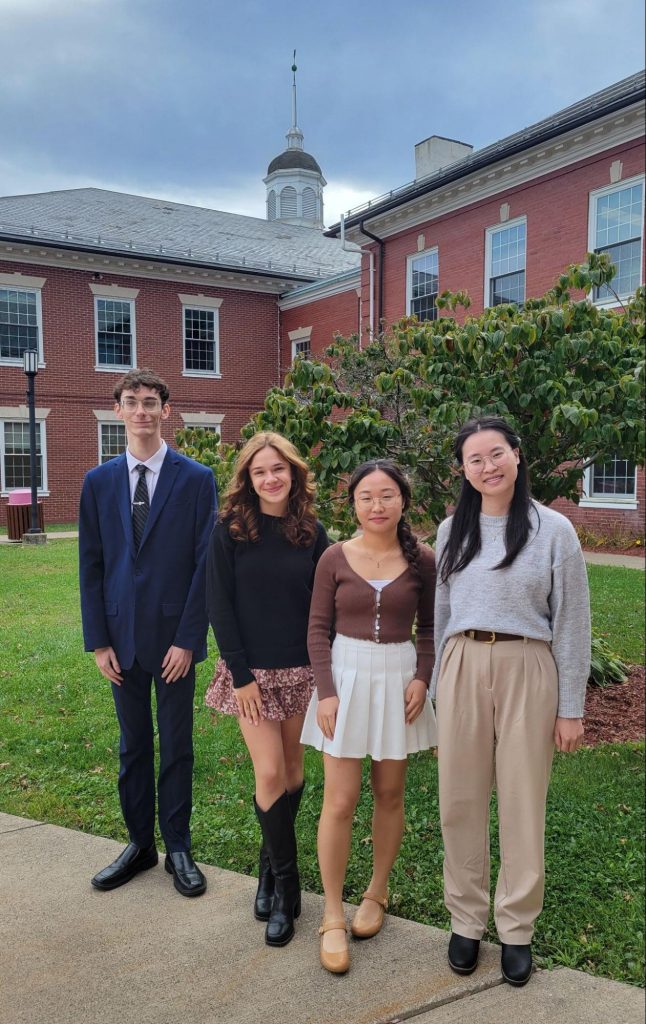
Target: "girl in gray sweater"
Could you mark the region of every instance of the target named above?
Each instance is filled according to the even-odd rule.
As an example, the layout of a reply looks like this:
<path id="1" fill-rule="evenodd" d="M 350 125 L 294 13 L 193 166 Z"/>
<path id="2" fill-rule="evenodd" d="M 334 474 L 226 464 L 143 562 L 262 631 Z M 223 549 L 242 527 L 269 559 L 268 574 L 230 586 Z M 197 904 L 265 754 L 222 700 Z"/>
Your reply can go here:
<path id="1" fill-rule="evenodd" d="M 495 895 L 494 914 L 502 949 L 501 965 L 504 979 L 515 986 L 525 985 L 532 971 L 531 938 L 543 902 L 545 805 L 554 747 L 561 751 L 576 751 L 583 738 L 582 714 L 590 661 L 590 625 L 587 574 L 577 535 L 566 517 L 531 500 L 526 462 L 517 435 L 503 419 L 483 417 L 464 424 L 455 441 L 455 453 L 464 477 L 455 513 L 439 526 L 436 549 L 438 572 L 435 617 L 436 665 L 431 686 L 436 699 L 441 823 L 445 850 L 445 903 L 452 917 L 449 964 L 456 973 L 469 974 L 477 967 L 480 940 L 486 928 L 489 911 L 489 803 L 495 780 L 500 827 L 501 865 Z"/>

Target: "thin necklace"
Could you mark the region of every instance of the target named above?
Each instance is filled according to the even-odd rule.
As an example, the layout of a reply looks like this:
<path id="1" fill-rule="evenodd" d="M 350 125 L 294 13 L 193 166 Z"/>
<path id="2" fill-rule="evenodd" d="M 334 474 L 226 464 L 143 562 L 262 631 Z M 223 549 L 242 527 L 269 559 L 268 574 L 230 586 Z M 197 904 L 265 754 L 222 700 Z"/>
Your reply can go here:
<path id="1" fill-rule="evenodd" d="M 369 554 L 367 550 L 362 550 L 360 547 L 358 552 L 376 564 L 377 568 L 380 568 L 381 564 L 393 553 L 401 550 L 398 543 L 397 546 L 393 547 L 377 558 L 370 554 Z"/>

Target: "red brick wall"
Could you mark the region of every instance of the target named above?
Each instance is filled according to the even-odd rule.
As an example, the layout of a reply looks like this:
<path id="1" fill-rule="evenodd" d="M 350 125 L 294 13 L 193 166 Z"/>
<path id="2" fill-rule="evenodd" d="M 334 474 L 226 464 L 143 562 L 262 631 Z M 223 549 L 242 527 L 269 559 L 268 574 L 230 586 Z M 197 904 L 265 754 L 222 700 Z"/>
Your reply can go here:
<path id="1" fill-rule="evenodd" d="M 633 536 L 643 536 L 645 527 L 644 515 L 645 501 L 645 475 L 644 470 L 638 468 L 636 479 L 636 494 L 638 507 L 634 510 L 630 510 L 602 508 L 591 508 L 560 499 L 553 503 L 552 507 L 566 515 L 569 520 L 576 526 L 584 526 L 598 534 L 612 537 L 615 533 L 620 532 Z"/>
<path id="2" fill-rule="evenodd" d="M 510 220 L 525 215 L 527 220 L 526 297 L 538 297 L 552 286 L 558 275 L 568 264 L 581 261 L 588 249 L 589 192 L 610 185 L 609 168 L 614 159 L 622 159 L 624 180 L 644 172 L 644 140 L 638 140 L 573 165 L 454 212 L 424 223 L 387 239 L 385 247 L 383 323 L 388 327 L 406 313 L 406 258 L 417 253 L 418 235 L 425 235 L 424 249 L 439 247 L 439 289 L 455 291 L 466 288 L 473 302 L 468 313 L 476 315 L 483 311 L 486 229 L 499 224 L 501 203 L 506 202 L 510 204 Z M 362 279 L 362 303 L 363 325 L 367 329 L 368 305 L 368 260 L 364 257 Z M 375 308 L 378 309 L 378 248 L 375 244 Z"/>
<path id="3" fill-rule="evenodd" d="M 295 308 L 281 311 L 281 373 L 285 374 L 292 362 L 292 344 L 289 338 L 290 331 L 312 326 L 312 332 L 310 341 L 312 355 L 320 356 L 326 347 L 330 345 L 336 332 L 346 336 L 357 332 L 359 328 L 359 299 L 355 285 L 347 291 L 327 298 L 318 299 Z"/>
<path id="4" fill-rule="evenodd" d="M 172 414 L 164 427 L 164 438 L 172 444 L 175 431 L 184 425 L 179 413 L 206 412 L 223 414 L 222 439 L 236 440 L 241 426 L 262 406 L 267 389 L 278 382 L 278 312 L 276 296 L 254 292 L 220 289 L 103 273 L 100 283 L 140 289 L 135 303 L 137 366 L 148 366 L 160 373 L 169 384 Z M 121 373 L 95 371 L 94 298 L 89 286 L 94 280 L 92 272 L 0 261 L 0 273 L 19 273 L 47 278 L 42 293 L 42 308 L 45 366 L 36 376 L 36 405 L 52 410 L 46 420 L 47 457 L 49 497 L 43 498 L 46 523 L 76 520 L 78 499 L 84 473 L 98 462 L 98 427 L 92 409 L 109 410 L 113 407 L 112 390 Z M 221 379 L 182 377 L 182 307 L 177 294 L 195 293 L 223 299 L 219 314 Z M 0 406 L 25 405 L 26 378 L 21 367 L 0 366 Z"/>

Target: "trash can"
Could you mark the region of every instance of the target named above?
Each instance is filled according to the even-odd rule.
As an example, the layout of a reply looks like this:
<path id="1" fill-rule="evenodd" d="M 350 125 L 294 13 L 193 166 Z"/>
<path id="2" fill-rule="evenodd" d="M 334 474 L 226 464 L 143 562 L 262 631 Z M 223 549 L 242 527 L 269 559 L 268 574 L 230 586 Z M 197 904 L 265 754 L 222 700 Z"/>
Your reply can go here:
<path id="1" fill-rule="evenodd" d="M 31 528 L 31 490 L 26 488 L 11 490 L 6 507 L 8 539 L 12 541 L 21 541 L 23 534 L 28 532 Z M 42 500 L 38 500 L 38 514 L 39 530 L 44 531 L 43 505 Z"/>

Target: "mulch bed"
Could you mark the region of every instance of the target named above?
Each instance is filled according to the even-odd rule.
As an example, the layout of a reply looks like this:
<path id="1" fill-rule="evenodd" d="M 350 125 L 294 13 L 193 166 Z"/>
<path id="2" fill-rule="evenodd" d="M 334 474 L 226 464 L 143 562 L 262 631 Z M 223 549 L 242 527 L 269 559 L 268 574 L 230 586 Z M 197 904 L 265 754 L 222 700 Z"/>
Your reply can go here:
<path id="1" fill-rule="evenodd" d="M 645 672 L 643 666 L 631 666 L 626 683 L 611 685 L 604 688 L 588 687 L 586 699 L 585 730 L 584 745 L 595 746 L 601 743 L 633 741 L 643 739 L 645 734 Z"/>

